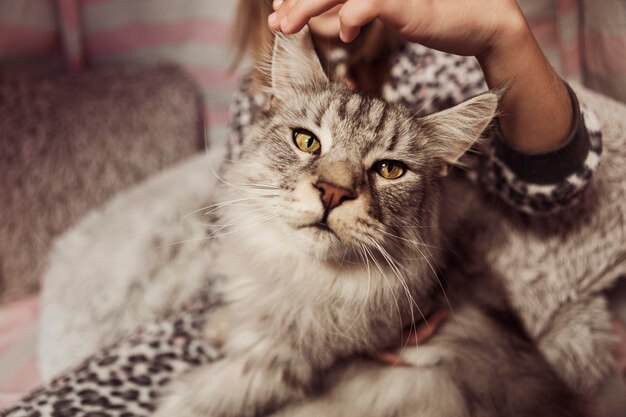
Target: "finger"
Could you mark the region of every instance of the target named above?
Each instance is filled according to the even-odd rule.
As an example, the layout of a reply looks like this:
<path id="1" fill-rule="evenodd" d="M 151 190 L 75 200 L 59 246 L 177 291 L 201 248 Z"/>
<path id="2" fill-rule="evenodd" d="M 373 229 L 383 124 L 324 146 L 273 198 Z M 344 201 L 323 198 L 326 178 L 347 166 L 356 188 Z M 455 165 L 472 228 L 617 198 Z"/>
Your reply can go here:
<path id="1" fill-rule="evenodd" d="M 291 3 L 286 6 L 291 7 L 289 11 L 281 16 L 280 13 L 285 9 L 286 5 L 281 6 L 279 13 L 281 20 L 280 29 L 286 34 L 296 33 L 312 18 L 322 14 L 328 11 L 334 7 L 345 2 L 345 0 L 299 0 L 292 5 Z"/>
<path id="2" fill-rule="evenodd" d="M 357 37 L 360 32 L 361 27 L 367 24 L 379 16 L 381 9 L 381 2 L 374 0 L 348 0 L 342 7 L 339 13 L 341 29 L 340 30 L 340 37 L 345 42 L 351 42 Z"/>
<path id="3" fill-rule="evenodd" d="M 401 359 L 400 356 L 393 352 L 389 351 L 382 351 L 384 352 L 379 352 L 374 355 L 374 359 L 380 362 L 394 366 L 412 366 L 411 364 Z"/>
<path id="4" fill-rule="evenodd" d="M 282 0 L 278 1 L 273 1 L 272 5 L 275 11 L 268 16 L 268 23 L 271 30 L 277 31 L 281 31 L 281 22 L 289 12 L 293 6 L 299 0 Z"/>
<path id="5" fill-rule="evenodd" d="M 405 339 L 404 343 L 409 346 L 416 346 L 426 341 L 435 333 L 446 318 L 448 314 L 447 310 L 443 309 L 438 309 L 428 317 L 428 323 L 422 323 L 410 332 Z"/>
<path id="6" fill-rule="evenodd" d="M 275 31 L 280 30 L 280 20 L 277 13 L 275 12 L 268 16 L 268 24 L 271 30 Z"/>

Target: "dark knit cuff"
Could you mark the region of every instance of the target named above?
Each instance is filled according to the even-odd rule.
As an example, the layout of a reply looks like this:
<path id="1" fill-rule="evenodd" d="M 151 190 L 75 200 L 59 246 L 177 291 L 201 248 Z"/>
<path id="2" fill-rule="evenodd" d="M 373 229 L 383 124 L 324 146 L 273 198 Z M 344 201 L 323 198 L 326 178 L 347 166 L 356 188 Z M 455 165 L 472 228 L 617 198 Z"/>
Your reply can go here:
<path id="1" fill-rule="evenodd" d="M 575 93 L 568 84 L 564 83 L 568 91 L 573 109 L 574 123 L 569 137 L 565 143 L 557 149 L 543 153 L 527 153 L 514 149 L 503 141 L 500 132 L 495 141 L 495 156 L 516 174 L 518 179 L 527 183 L 543 185 L 557 183 L 583 168 L 590 146 L 589 135 L 582 116 L 579 103 Z"/>

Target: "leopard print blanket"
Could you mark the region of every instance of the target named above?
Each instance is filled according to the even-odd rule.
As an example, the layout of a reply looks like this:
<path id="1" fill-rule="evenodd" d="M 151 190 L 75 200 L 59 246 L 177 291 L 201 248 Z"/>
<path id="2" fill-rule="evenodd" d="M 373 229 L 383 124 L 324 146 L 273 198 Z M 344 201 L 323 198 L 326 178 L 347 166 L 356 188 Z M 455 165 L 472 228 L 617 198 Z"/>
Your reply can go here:
<path id="1" fill-rule="evenodd" d="M 213 361 L 218 358 L 217 350 L 204 342 L 200 336 L 205 313 L 218 302 L 206 292 L 189 302 L 180 313 L 165 320 L 144 325 L 132 336 L 97 352 L 72 369 L 31 393 L 14 406 L 0 413 L 1 417 L 134 417 L 149 416 L 156 408 L 156 401 L 172 379 L 193 367 Z"/>

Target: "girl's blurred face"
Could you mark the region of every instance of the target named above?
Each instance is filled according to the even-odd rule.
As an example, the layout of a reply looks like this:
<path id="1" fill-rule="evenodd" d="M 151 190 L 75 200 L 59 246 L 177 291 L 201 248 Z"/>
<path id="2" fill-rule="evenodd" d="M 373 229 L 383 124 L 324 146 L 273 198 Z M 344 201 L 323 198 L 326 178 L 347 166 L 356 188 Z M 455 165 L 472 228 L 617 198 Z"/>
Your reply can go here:
<path id="1" fill-rule="evenodd" d="M 316 35 L 327 38 L 338 38 L 340 30 L 339 11 L 342 5 L 338 5 L 323 14 L 312 18 L 309 22 L 309 26 L 312 32 Z"/>

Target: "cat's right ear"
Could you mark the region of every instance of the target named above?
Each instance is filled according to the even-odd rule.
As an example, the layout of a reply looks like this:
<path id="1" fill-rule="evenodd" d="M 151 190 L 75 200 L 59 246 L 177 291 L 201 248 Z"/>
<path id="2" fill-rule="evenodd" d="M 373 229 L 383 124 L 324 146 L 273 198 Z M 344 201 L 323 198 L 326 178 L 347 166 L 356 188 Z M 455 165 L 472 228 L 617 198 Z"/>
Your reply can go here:
<path id="1" fill-rule="evenodd" d="M 265 82 L 265 92 L 278 99 L 290 95 L 295 91 L 315 85 L 326 84 L 329 80 L 324 72 L 314 47 L 308 27 L 306 25 L 301 31 L 293 35 L 287 36 L 280 33 L 275 33 L 274 42 L 271 57 L 264 74 Z"/>
<path id="2" fill-rule="evenodd" d="M 448 170 L 448 166 L 457 164 L 459 160 L 478 140 L 493 118 L 497 115 L 498 103 L 505 90 L 491 90 L 468 100 L 449 109 L 428 116 L 422 119 L 422 123 L 429 133 L 431 150 L 439 157 L 442 163 L 440 173 L 445 176 Z"/>

